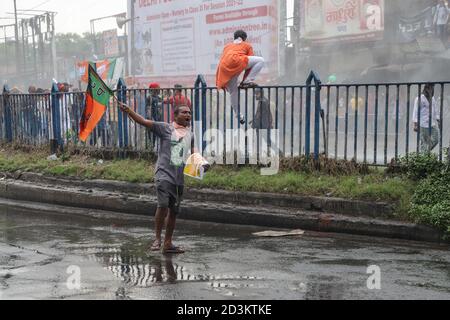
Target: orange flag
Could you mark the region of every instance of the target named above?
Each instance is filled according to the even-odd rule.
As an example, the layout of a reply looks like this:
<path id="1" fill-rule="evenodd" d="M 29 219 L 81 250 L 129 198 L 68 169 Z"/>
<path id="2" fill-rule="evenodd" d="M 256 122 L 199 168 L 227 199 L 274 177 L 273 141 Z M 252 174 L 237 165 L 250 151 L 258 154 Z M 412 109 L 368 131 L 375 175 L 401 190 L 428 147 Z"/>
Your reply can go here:
<path id="1" fill-rule="evenodd" d="M 80 124 L 80 132 L 79 139 L 84 142 L 86 141 L 100 121 L 105 113 L 111 97 L 115 95 L 113 93 L 96 72 L 90 64 L 89 66 L 89 78 L 86 98 L 85 109 Z"/>

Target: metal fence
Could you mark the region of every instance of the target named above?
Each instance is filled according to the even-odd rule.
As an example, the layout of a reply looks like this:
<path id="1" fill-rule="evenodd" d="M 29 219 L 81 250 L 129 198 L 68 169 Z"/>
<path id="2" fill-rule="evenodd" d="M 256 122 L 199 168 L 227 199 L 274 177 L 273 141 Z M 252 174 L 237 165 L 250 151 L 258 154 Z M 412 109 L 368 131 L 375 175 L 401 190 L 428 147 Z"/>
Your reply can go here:
<path id="1" fill-rule="evenodd" d="M 351 160 L 372 165 L 387 165 L 393 160 L 411 153 L 427 150 L 427 136 L 435 136 L 438 142 L 433 150 L 442 161 L 450 144 L 450 114 L 449 109 L 450 97 L 449 82 L 434 83 L 436 107 L 441 121 L 437 136 L 431 129 L 415 131 L 412 119 L 417 98 L 421 95 L 425 83 L 406 83 L 336 84 L 324 85 L 313 71 L 305 85 L 283 86 L 268 86 L 240 90 L 240 102 L 239 111 L 247 120 L 244 126 L 240 124 L 229 103 L 230 97 L 224 91 L 207 85 L 203 77 L 199 76 L 193 88 L 183 88 L 177 97 L 170 94 L 174 89 L 161 89 L 158 96 L 152 97 L 151 89 L 127 89 L 123 81 L 119 82 L 115 94 L 119 100 L 126 103 L 144 117 L 155 117 L 151 109 L 152 101 L 156 101 L 160 111 L 158 115 L 160 121 L 171 122 L 178 97 L 183 96 L 183 103 L 191 104 L 193 111 L 193 129 L 196 135 L 197 146 L 205 155 L 221 163 L 258 163 L 273 156 L 294 157 L 305 155 L 318 156 L 323 153 L 330 158 Z M 78 140 L 79 124 L 83 110 L 85 93 L 59 93 L 55 85 L 50 94 L 12 95 L 5 89 L 0 99 L 0 140 L 31 145 L 47 145 L 52 139 L 63 145 L 88 146 L 92 148 L 141 151 L 158 150 L 157 139 L 146 129 L 131 122 L 118 109 L 116 101 L 112 100 L 106 114 L 85 145 Z"/>

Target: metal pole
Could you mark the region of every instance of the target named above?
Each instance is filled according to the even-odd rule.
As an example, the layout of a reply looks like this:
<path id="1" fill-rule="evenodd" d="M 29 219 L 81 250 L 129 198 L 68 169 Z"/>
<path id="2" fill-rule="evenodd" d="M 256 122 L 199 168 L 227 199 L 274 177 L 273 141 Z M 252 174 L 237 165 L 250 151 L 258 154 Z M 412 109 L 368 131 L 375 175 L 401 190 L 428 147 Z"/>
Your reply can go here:
<path id="1" fill-rule="evenodd" d="M 16 74 L 18 73 L 20 64 L 19 44 L 19 35 L 18 24 L 17 9 L 16 0 L 14 0 L 14 6 L 15 24 L 15 45 L 16 63 Z"/>
<path id="2" fill-rule="evenodd" d="M 128 35 L 127 24 L 125 24 L 125 77 L 128 77 L 130 74 L 129 57 L 129 52 Z"/>
<path id="3" fill-rule="evenodd" d="M 57 56 L 56 49 L 55 30 L 55 15 L 56 14 L 52 13 L 51 14 L 52 20 L 51 18 L 52 24 L 52 41 L 51 39 L 52 53 L 53 71 L 53 75 L 54 79 L 57 79 L 57 72 L 58 74 L 57 67 Z"/>
<path id="4" fill-rule="evenodd" d="M 34 71 L 35 75 L 34 75 L 36 83 L 38 79 L 38 74 L 37 59 L 36 44 L 35 37 L 35 33 L 36 21 L 33 17 L 33 22 L 31 26 L 32 32 L 32 37 L 33 53 Z"/>
<path id="5" fill-rule="evenodd" d="M 97 55 L 97 44 L 95 30 L 95 20 L 91 20 L 91 31 L 94 47 L 94 55 Z"/>

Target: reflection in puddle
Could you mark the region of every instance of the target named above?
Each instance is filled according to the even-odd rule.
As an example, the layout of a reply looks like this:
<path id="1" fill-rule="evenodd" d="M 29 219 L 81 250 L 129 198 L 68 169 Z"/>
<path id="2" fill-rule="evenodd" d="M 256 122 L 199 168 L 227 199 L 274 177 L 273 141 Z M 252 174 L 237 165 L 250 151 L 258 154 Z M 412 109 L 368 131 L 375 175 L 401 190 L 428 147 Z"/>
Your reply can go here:
<path id="1" fill-rule="evenodd" d="M 249 288 L 259 288 L 256 285 L 247 283 L 236 284 L 227 282 L 234 281 L 259 281 L 264 279 L 252 276 L 230 275 L 215 275 L 193 274 L 185 267 L 173 262 L 173 256 L 169 255 L 164 255 L 154 258 L 142 258 L 125 251 L 119 248 L 92 248 L 85 248 L 89 252 L 88 259 L 99 263 L 106 266 L 105 269 L 109 270 L 114 276 L 124 282 L 125 285 L 136 287 L 149 287 L 160 284 L 172 284 L 184 282 L 204 282 L 214 289 L 226 288 L 230 289 Z"/>

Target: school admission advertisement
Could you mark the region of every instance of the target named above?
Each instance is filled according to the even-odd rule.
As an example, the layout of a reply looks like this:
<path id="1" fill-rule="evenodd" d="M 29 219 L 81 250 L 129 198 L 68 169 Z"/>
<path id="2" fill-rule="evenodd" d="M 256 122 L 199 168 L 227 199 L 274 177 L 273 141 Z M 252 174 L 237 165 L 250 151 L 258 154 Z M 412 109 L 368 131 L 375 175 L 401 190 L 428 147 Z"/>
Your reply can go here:
<path id="1" fill-rule="evenodd" d="M 245 30 L 249 36 L 248 40 L 254 47 L 255 55 L 264 57 L 267 63 L 263 74 L 277 76 L 278 68 L 278 0 L 129 0 L 128 7 L 132 17 L 132 33 L 130 40 L 132 73 L 138 80 L 157 79 L 162 82 L 164 78 L 171 78 L 188 79 L 191 83 L 199 73 L 210 79 L 215 75 L 224 46 L 233 41 L 233 33 L 239 29 Z"/>
<path id="2" fill-rule="evenodd" d="M 345 41 L 378 40 L 382 39 L 384 30 L 384 0 L 304 0 L 302 3 L 301 13 L 302 19 L 302 38 L 310 40 L 314 43 L 318 44 L 336 41 Z"/>

